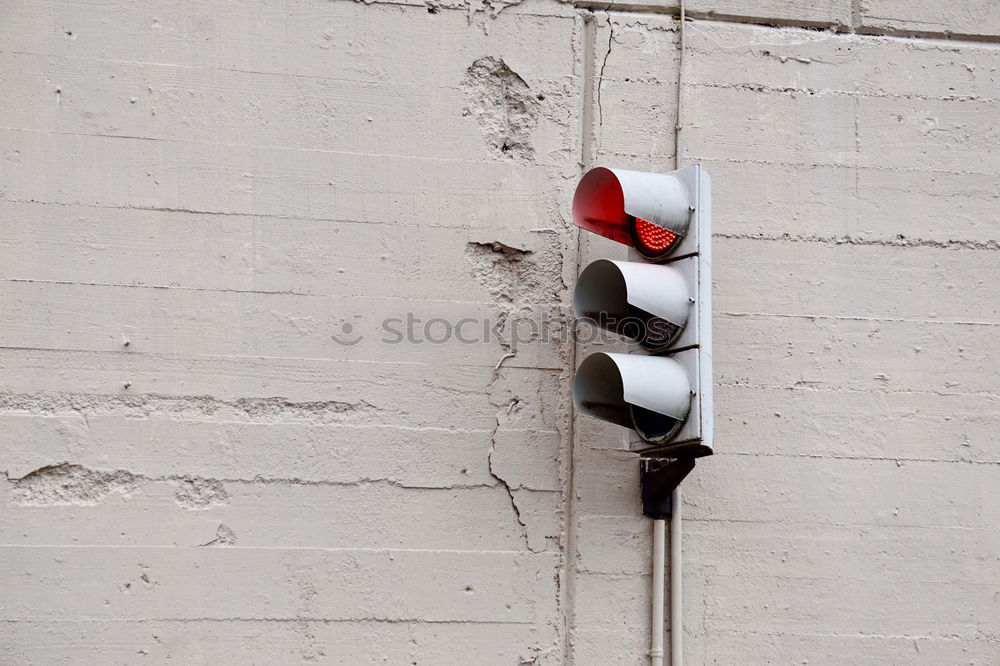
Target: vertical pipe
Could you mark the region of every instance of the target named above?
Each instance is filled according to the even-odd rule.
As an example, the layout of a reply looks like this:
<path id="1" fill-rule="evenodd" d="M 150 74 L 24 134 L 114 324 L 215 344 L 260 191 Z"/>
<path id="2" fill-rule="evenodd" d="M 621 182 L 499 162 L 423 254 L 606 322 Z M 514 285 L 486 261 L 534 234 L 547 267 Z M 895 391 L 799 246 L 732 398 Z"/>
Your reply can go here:
<path id="1" fill-rule="evenodd" d="M 665 586 L 664 576 L 665 566 L 666 532 L 665 520 L 660 519 L 653 519 L 653 526 L 652 599 L 651 638 L 650 659 L 651 666 L 663 666 L 664 662 L 664 594 Z"/>
<path id="2" fill-rule="evenodd" d="M 679 487 L 673 491 L 672 500 L 672 516 L 670 522 L 670 630 L 671 634 L 670 649 L 670 666 L 683 666 L 682 638 L 683 630 L 682 607 L 682 568 L 681 545 L 681 497 Z"/>
<path id="3" fill-rule="evenodd" d="M 682 128 L 683 74 L 685 47 L 685 27 L 686 17 L 685 0 L 680 0 L 679 5 L 678 39 L 679 55 L 678 62 L 676 112 L 674 134 L 675 132 L 675 151 L 674 168 L 678 170 L 681 166 L 681 148 Z"/>

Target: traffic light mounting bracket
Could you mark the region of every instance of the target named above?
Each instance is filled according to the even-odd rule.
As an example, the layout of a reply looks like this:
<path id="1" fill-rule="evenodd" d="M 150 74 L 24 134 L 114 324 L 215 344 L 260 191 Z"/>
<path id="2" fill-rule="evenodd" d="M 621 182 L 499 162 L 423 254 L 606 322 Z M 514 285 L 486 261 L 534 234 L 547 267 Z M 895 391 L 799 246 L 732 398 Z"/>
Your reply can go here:
<path id="1" fill-rule="evenodd" d="M 650 457 L 640 458 L 640 482 L 643 512 L 648 517 L 654 519 L 671 519 L 673 508 L 671 497 L 673 492 L 694 468 L 697 460 L 693 457 L 685 457 L 673 459 Z"/>

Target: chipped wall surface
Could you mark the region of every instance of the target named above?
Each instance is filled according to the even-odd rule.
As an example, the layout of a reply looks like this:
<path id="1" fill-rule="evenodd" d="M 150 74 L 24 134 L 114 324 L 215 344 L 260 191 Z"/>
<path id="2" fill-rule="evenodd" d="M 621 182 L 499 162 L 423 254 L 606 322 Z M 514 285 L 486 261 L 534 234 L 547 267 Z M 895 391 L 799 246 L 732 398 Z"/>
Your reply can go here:
<path id="1" fill-rule="evenodd" d="M 992 3 L 871 0 L 688 1 L 682 59 L 676 0 L 620 3 L 377 1 L 71 3 L 35 0 L 7 6 L 0 35 L 0 305 L 0 569 L 0 662 L 13 663 L 643 664 L 649 647 L 650 526 L 639 510 L 636 462 L 617 429 L 570 412 L 573 364 L 598 345 L 574 341 L 570 305 L 574 276 L 592 258 L 624 258 L 620 245 L 576 233 L 568 214 L 574 180 L 591 164 L 660 170 L 701 162 L 714 180 L 717 455 L 703 461 L 684 484 L 684 634 L 688 664 L 997 664 L 1000 660 L 1000 456 L 1000 374 L 996 285 L 1000 275 L 997 108 L 1000 97 L 1000 21 Z"/>

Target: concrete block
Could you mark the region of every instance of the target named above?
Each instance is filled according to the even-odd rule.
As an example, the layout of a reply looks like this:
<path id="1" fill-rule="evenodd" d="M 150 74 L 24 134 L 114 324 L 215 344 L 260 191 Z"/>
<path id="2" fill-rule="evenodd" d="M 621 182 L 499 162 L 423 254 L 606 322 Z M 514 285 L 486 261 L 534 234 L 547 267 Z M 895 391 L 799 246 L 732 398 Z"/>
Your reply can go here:
<path id="1" fill-rule="evenodd" d="M 552 192 L 542 184 L 547 171 L 544 167 L 503 162 L 464 162 L 400 156 L 375 156 L 278 148 L 147 141 L 127 138 L 53 134 L 6 130 L 2 140 L 11 147 L 12 159 L 0 161 L 0 175 L 4 179 L 6 197 L 18 201 L 37 201 L 105 207 L 128 207 L 395 224 L 420 224 L 419 220 L 430 219 L 443 226 L 489 226 L 493 228 L 551 228 L 547 212 Z M 86 168 L 101 163 L 102 169 Z"/>
<path id="2" fill-rule="evenodd" d="M 948 462 L 917 462 L 740 455 L 717 453 L 697 467 L 685 482 L 685 514 L 693 520 L 730 520 L 781 524 L 798 529 L 802 525 L 904 526 L 933 528 L 956 527 L 976 528 L 988 526 L 998 513 L 998 500 L 990 497 L 987 490 L 994 475 L 991 466 Z"/>
<path id="3" fill-rule="evenodd" d="M 705 632 L 702 638 L 704 644 L 705 662 L 728 663 L 738 661 L 747 654 L 759 655 L 761 659 L 773 661 L 781 659 L 780 655 L 791 654 L 812 664 L 835 666 L 847 658 L 884 663 L 901 663 L 911 659 L 932 664 L 964 663 L 977 664 L 988 664 L 996 660 L 1000 650 L 992 639 L 979 639 L 972 637 L 914 635 L 901 636 L 840 633 L 835 635 L 802 633 L 778 629 L 778 631 L 745 633 L 739 631 Z"/>
<path id="4" fill-rule="evenodd" d="M 993 394 L 996 383 L 992 326 L 933 322 L 934 311 L 928 311 L 928 321 L 845 319 L 831 319 L 790 316 L 724 315 L 715 325 L 714 369 L 717 383 L 780 387 L 804 386 L 825 389 Z"/>
<path id="5" fill-rule="evenodd" d="M 640 514 L 607 516 L 597 515 L 582 515 L 577 528 L 577 570 L 581 572 L 615 575 L 646 575 L 649 570 L 652 554 L 652 521 Z"/>
<path id="6" fill-rule="evenodd" d="M 907 34 L 960 35 L 995 36 L 1000 34 L 1000 8 L 986 0 L 962 0 L 943 7 L 929 1 L 907 2 L 900 0 L 862 0 L 860 7 L 861 24 L 872 31 Z"/>
<path id="7" fill-rule="evenodd" d="M 43 479 L 48 476 L 52 485 L 67 483 L 50 470 L 21 481 L 5 482 L 1 495 L 7 508 L 0 522 L 0 539 L 5 545 L 100 546 L 108 544 L 127 550 L 138 547 L 160 548 L 229 547 L 268 549 L 296 548 L 527 551 L 528 545 L 506 490 L 499 486 L 437 489 L 402 488 L 379 481 L 344 484 L 267 479 L 219 480 L 185 476 L 174 478 L 138 477 L 129 489 L 99 495 L 99 488 L 66 488 L 58 495 L 46 494 Z M 197 482 L 217 483 L 218 491 L 194 504 L 184 487 Z M 554 520 L 558 537 L 558 515 Z"/>
<path id="8" fill-rule="evenodd" d="M 267 618 L 347 620 L 502 621 L 530 625 L 548 618 L 555 605 L 554 579 L 545 571 L 553 566 L 552 556 L 502 552 L 480 553 L 421 550 L 352 550 L 206 548 L 200 549 L 127 548 L 123 549 L 4 546 L 4 558 L 11 573 L 9 593 L 0 604 L 0 614 L 5 620 L 23 616 L 39 619 L 147 620 L 202 617 L 262 619 Z M 246 585 L 249 572 L 259 585 Z"/>
<path id="9" fill-rule="evenodd" d="M 996 396 L 979 394 L 833 390 L 813 390 L 805 387 L 777 389 L 734 384 L 716 387 L 716 413 L 717 449 L 724 453 L 818 457 L 953 461 L 995 463 L 999 459 L 991 442 L 1000 422 Z"/>
<path id="10" fill-rule="evenodd" d="M 203 358 L 193 365 L 189 359 L 85 352 L 51 352 L 17 353 L 9 351 L 1 362 L 12 371 L 0 378 L 0 391 L 10 391 L 4 402 L 27 411 L 65 411 L 75 405 L 93 405 L 140 414 L 161 410 L 193 416 L 219 411 L 244 419 L 371 424 L 373 414 L 380 413 L 377 422 L 386 425 L 488 429 L 495 427 L 498 403 L 491 402 L 493 367 L 454 366 L 429 373 L 423 365 L 294 359 Z M 517 422 L 525 429 L 554 429 L 560 420 L 554 407 L 564 399 L 558 391 L 558 372 L 535 369 L 504 368 L 502 373 L 508 394 L 518 396 Z M 421 395 L 408 398 L 398 387 L 413 381 L 424 386 Z"/>
<path id="11" fill-rule="evenodd" d="M 804 634 L 899 635 L 909 634 L 918 636 L 971 635 L 981 629 L 981 618 L 991 616 L 995 602 L 991 597 L 998 592 L 994 585 L 960 584 L 918 580 L 898 581 L 843 579 L 775 579 L 767 577 L 742 576 L 735 579 L 713 580 L 706 617 L 706 628 L 714 633 L 744 622 L 747 617 L 753 617 L 756 625 L 766 632 L 792 632 Z"/>
<path id="12" fill-rule="evenodd" d="M 944 328 L 951 322 L 977 323 L 989 328 L 1000 322 L 1000 309 L 991 295 L 994 286 L 1000 279 L 1000 264 L 990 251 L 954 249 L 946 252 L 934 247 L 897 247 L 849 243 L 765 241 L 721 237 L 715 240 L 713 262 L 723 267 L 715 281 L 718 297 L 712 301 L 716 311 L 738 313 L 806 314 L 821 317 L 891 320 L 929 320 Z M 815 269 L 822 274 L 817 279 L 810 274 Z"/>
<path id="13" fill-rule="evenodd" d="M 0 645 L 10 657 L 20 663 L 72 664 L 133 661 L 140 658 L 187 663 L 221 663 L 231 661 L 278 663 L 291 660 L 343 663 L 440 663 L 452 660 L 500 666 L 517 662 L 554 648 L 543 630 L 507 622 L 461 624 L 381 621 L 336 622 L 303 618 L 285 621 L 276 619 L 240 619 L 194 622 L 179 620 L 149 621 L 90 621 L 85 623 L 52 621 L 19 621 L 0 636 Z"/>

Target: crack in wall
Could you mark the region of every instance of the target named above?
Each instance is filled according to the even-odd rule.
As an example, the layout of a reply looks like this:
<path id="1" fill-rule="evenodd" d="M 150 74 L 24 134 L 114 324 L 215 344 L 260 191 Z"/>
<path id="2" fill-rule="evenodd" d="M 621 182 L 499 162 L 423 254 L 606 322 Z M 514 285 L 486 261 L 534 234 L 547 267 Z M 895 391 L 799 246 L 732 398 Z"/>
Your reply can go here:
<path id="1" fill-rule="evenodd" d="M 257 477 L 250 479 L 209 478 L 183 475 L 151 476 L 132 472 L 124 469 L 104 470 L 89 468 L 81 465 L 63 462 L 41 467 L 19 478 L 13 478 L 4 472 L 4 477 L 11 489 L 11 502 L 23 506 L 94 506 L 117 494 L 127 497 L 139 491 L 148 483 L 175 483 L 174 499 L 177 505 L 187 510 L 195 511 L 229 503 L 231 496 L 226 488 L 226 484 L 358 487 L 365 485 L 383 485 L 410 490 L 457 490 L 492 489 L 498 486 L 486 484 L 474 484 L 439 486 L 410 486 L 386 479 L 364 479 L 348 482 L 306 480 L 297 478 L 271 478 Z M 515 499 L 513 488 L 494 471 L 492 458 L 496 442 L 492 437 L 488 461 L 490 474 L 507 492 L 526 543 L 528 539 L 527 528 Z M 232 545 L 222 534 L 216 538 L 227 545 Z M 501 426 L 498 418 L 497 429 Z"/>
<path id="2" fill-rule="evenodd" d="M 497 436 L 502 426 L 501 415 L 508 415 L 517 410 L 521 402 L 520 398 L 512 395 L 505 404 L 497 405 L 498 409 L 495 419 L 495 426 L 490 436 L 490 443 L 487 455 L 487 466 L 490 476 L 496 480 L 508 495 L 515 519 L 520 528 L 520 532 L 525 545 L 530 550 L 528 528 L 516 499 L 511 484 L 504 478 L 497 473 L 494 462 L 494 457 L 496 453 Z M 493 390 L 501 380 L 501 374 L 498 366 L 495 371 L 487 387 L 487 394 L 491 396 Z"/>
<path id="3" fill-rule="evenodd" d="M 497 307 L 497 336 L 504 352 L 494 370 L 485 390 L 496 410 L 496 424 L 491 435 L 487 458 L 489 473 L 506 492 L 520 533 L 527 550 L 538 553 L 547 550 L 554 537 L 557 546 L 562 547 L 551 523 L 547 500 L 538 495 L 524 496 L 520 493 L 561 493 L 550 489 L 529 487 L 503 470 L 503 461 L 516 452 L 509 447 L 531 446 L 529 428 L 521 436 L 501 439 L 511 421 L 536 418 L 535 409 L 516 416 L 527 403 L 512 386 L 516 371 L 501 368 L 504 361 L 517 353 L 517 344 L 525 341 L 510 333 L 516 332 L 519 316 L 537 314 L 538 308 L 560 310 L 567 286 L 563 273 L 565 256 L 559 233 L 553 230 L 534 230 L 528 233 L 533 242 L 530 246 L 517 246 L 497 240 L 468 242 L 465 255 L 474 277 L 487 290 Z M 545 419 L 545 400 L 540 393 L 548 388 L 538 385 L 537 417 Z M 552 322 L 553 326 L 564 326 L 560 311 Z M 539 337 L 533 332 L 531 339 Z"/>
<path id="4" fill-rule="evenodd" d="M 612 0 L 604 9 L 608 23 L 609 33 L 607 48 L 597 78 L 595 101 L 598 111 L 598 127 L 603 129 L 603 119 L 602 92 L 604 72 L 612 49 L 612 44 L 614 40 L 614 25 L 610 11 L 614 6 L 615 2 Z"/>
<path id="5" fill-rule="evenodd" d="M 557 505 L 563 490 L 533 480 L 530 473 L 525 477 L 521 476 L 523 471 L 517 464 L 511 465 L 512 461 L 526 459 L 520 453 L 523 447 L 534 447 L 535 443 L 531 439 L 531 431 L 518 428 L 507 429 L 515 422 L 526 417 L 532 419 L 533 411 L 524 409 L 531 406 L 508 389 L 509 372 L 489 383 L 492 404 L 497 407 L 496 424 L 487 454 L 488 472 L 506 492 L 526 549 L 535 553 L 543 552 L 552 547 L 562 550 L 559 527 L 553 523 L 552 511 L 559 511 Z M 503 400 L 494 394 L 494 389 L 503 395 Z M 512 433 L 518 433 L 515 437 L 506 436 Z"/>
<path id="6" fill-rule="evenodd" d="M 488 454 L 489 473 L 506 491 L 509 497 L 516 521 L 520 525 L 523 538 L 527 547 L 528 541 L 527 526 L 523 519 L 512 489 L 509 483 L 495 472 L 493 466 L 493 456 L 495 452 L 495 439 L 491 444 Z"/>

